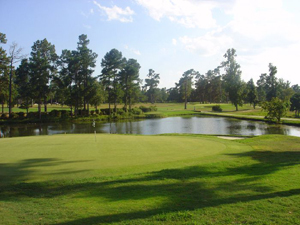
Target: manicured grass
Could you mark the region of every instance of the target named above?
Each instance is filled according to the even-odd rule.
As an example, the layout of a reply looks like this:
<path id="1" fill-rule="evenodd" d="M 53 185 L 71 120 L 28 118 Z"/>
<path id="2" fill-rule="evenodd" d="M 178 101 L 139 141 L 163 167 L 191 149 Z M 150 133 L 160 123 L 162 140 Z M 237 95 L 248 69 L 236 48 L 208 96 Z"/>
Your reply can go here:
<path id="1" fill-rule="evenodd" d="M 192 135 L 171 135 L 149 136 L 100 134 L 96 136 L 89 134 L 85 135 L 64 135 L 29 137 L 0 139 L 0 224 L 300 224 L 300 203 L 300 138 L 287 136 L 269 135 L 235 141 L 225 140 L 210 136 Z"/>

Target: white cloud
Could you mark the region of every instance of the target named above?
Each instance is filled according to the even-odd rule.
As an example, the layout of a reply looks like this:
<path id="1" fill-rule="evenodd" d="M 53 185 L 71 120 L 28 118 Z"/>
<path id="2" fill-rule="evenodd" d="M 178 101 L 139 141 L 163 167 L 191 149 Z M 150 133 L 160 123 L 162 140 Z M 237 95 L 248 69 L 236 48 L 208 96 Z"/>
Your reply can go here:
<path id="1" fill-rule="evenodd" d="M 108 19 L 108 21 L 115 20 L 117 20 L 121 22 L 132 22 L 133 20 L 132 16 L 134 13 L 134 11 L 129 8 L 131 7 L 127 7 L 124 9 L 120 8 L 115 5 L 112 7 L 111 8 L 100 5 L 97 1 L 94 0 L 93 3 L 102 11 L 107 15 Z"/>
<path id="2" fill-rule="evenodd" d="M 208 33 L 203 36 L 193 38 L 186 36 L 180 37 L 179 39 L 180 41 L 185 47 L 188 51 L 193 52 L 199 54 L 203 56 L 212 56 L 218 54 L 223 54 L 226 50 L 226 49 L 230 48 L 233 43 L 233 39 L 231 37 L 224 35 L 217 35 L 213 33 Z"/>
<path id="3" fill-rule="evenodd" d="M 133 53 L 137 55 L 141 55 L 140 51 L 138 50 L 134 50 Z"/>
<path id="4" fill-rule="evenodd" d="M 124 45 L 124 48 L 129 51 L 135 54 L 136 55 L 141 55 L 141 52 L 140 51 L 130 47 L 128 45 Z"/>
<path id="5" fill-rule="evenodd" d="M 192 28 L 198 27 L 199 28 L 211 28 L 216 26 L 216 22 L 212 15 L 212 9 L 216 7 L 216 2 L 212 1 L 181 0 L 136 0 L 137 3 L 148 9 L 149 13 L 151 17 L 158 21 L 164 17 L 168 18 L 171 22 L 176 22 L 185 26 L 185 27 Z"/>
<path id="6" fill-rule="evenodd" d="M 172 43 L 173 45 L 177 45 L 177 40 L 176 39 L 172 39 Z"/>
<path id="7" fill-rule="evenodd" d="M 84 27 L 88 29 L 91 29 L 93 27 L 89 26 L 91 25 L 83 24 Z"/>
<path id="8" fill-rule="evenodd" d="M 94 9 L 92 9 L 94 8 L 90 9 L 90 13 L 93 14 L 94 14 Z"/>
<path id="9" fill-rule="evenodd" d="M 229 14 L 233 16 L 233 20 L 229 23 L 229 27 L 235 32 L 258 41 L 262 40 L 266 38 L 293 40 L 299 39 L 299 34 L 295 35 L 295 29 L 299 31 L 299 26 L 294 23 L 292 15 L 283 9 L 282 4 L 282 0 L 237 0 L 232 10 L 228 11 Z"/>
<path id="10" fill-rule="evenodd" d="M 278 73 L 276 77 L 291 81 L 292 84 L 300 84 L 300 79 L 298 75 L 295 71 L 295 65 L 297 65 L 300 57 L 300 43 L 296 43 L 287 47 L 272 47 L 264 49 L 258 54 L 252 55 L 240 55 L 239 60 L 243 73 L 243 77 L 246 81 L 253 77 L 255 81 L 258 79 L 260 74 L 264 73 L 268 73 L 268 64 L 271 63 L 277 67 Z"/>

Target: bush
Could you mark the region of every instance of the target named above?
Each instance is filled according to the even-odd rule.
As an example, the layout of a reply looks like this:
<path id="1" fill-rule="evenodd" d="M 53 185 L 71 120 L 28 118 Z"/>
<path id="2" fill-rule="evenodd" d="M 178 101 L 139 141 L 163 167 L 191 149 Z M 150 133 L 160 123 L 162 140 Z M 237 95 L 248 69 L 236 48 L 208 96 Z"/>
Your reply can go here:
<path id="1" fill-rule="evenodd" d="M 135 115 L 142 115 L 143 113 L 143 111 L 139 108 L 136 107 L 131 109 L 131 113 Z"/>
<path id="2" fill-rule="evenodd" d="M 60 117 L 61 116 L 61 112 L 57 110 L 51 110 L 53 111 L 49 112 L 49 116 L 54 117 Z"/>
<path id="3" fill-rule="evenodd" d="M 7 113 L 3 113 L 1 116 L 2 119 L 8 119 L 9 118 L 9 114 Z"/>
<path id="4" fill-rule="evenodd" d="M 220 105 L 216 105 L 212 107 L 212 111 L 217 112 L 222 112 L 222 109 Z"/>
<path id="5" fill-rule="evenodd" d="M 59 112 L 61 113 L 60 117 L 63 118 L 68 118 L 70 115 L 70 111 L 64 110 L 60 110 Z"/>
<path id="6" fill-rule="evenodd" d="M 20 118 L 24 118 L 28 115 L 27 114 L 23 112 L 18 112 L 20 113 L 17 113 L 19 117 Z"/>
<path id="7" fill-rule="evenodd" d="M 145 107 L 147 106 L 140 106 L 139 109 L 140 109 L 145 113 L 146 112 L 157 111 L 157 107 L 155 106 Z"/>
<path id="8" fill-rule="evenodd" d="M 105 115 L 109 115 L 109 108 L 107 108 L 99 110 L 101 111 L 101 114 Z M 111 113 L 113 111 L 111 108 Z"/>
<path id="9" fill-rule="evenodd" d="M 119 115 L 125 115 L 126 113 L 124 109 L 119 109 L 118 107 L 116 114 Z"/>
<path id="10" fill-rule="evenodd" d="M 286 102 L 276 97 L 277 98 L 272 98 L 272 100 L 268 102 L 263 102 L 262 105 L 262 109 L 267 112 L 267 116 L 265 118 L 268 120 L 273 121 L 271 120 L 276 120 L 277 123 L 279 123 L 282 117 L 286 115 L 287 111 L 289 108 L 289 102 Z"/>

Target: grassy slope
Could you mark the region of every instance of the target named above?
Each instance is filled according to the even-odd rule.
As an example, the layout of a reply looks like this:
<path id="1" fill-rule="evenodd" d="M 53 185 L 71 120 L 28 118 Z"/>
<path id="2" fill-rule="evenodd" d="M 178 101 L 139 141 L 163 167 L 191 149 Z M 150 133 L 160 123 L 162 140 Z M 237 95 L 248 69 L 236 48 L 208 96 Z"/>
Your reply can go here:
<path id="1" fill-rule="evenodd" d="M 173 224 L 300 224 L 299 204 L 300 200 L 300 138 L 284 136 L 264 136 L 236 141 L 230 141 L 207 136 L 189 135 L 136 136 L 130 135 L 104 135 L 100 134 L 95 142 L 94 135 L 64 135 L 0 139 L 0 224 Z"/>

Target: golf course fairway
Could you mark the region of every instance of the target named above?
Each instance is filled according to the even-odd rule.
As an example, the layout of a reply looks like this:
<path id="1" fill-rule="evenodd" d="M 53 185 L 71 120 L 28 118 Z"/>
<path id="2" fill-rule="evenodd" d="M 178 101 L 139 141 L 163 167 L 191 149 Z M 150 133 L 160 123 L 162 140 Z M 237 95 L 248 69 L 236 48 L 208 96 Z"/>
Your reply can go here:
<path id="1" fill-rule="evenodd" d="M 0 139 L 0 224 L 300 224 L 300 138 L 280 135 L 268 135 L 238 140 L 227 140 L 212 136 L 171 134 L 152 136 L 104 134 L 69 134 L 63 135 L 24 137 Z"/>

